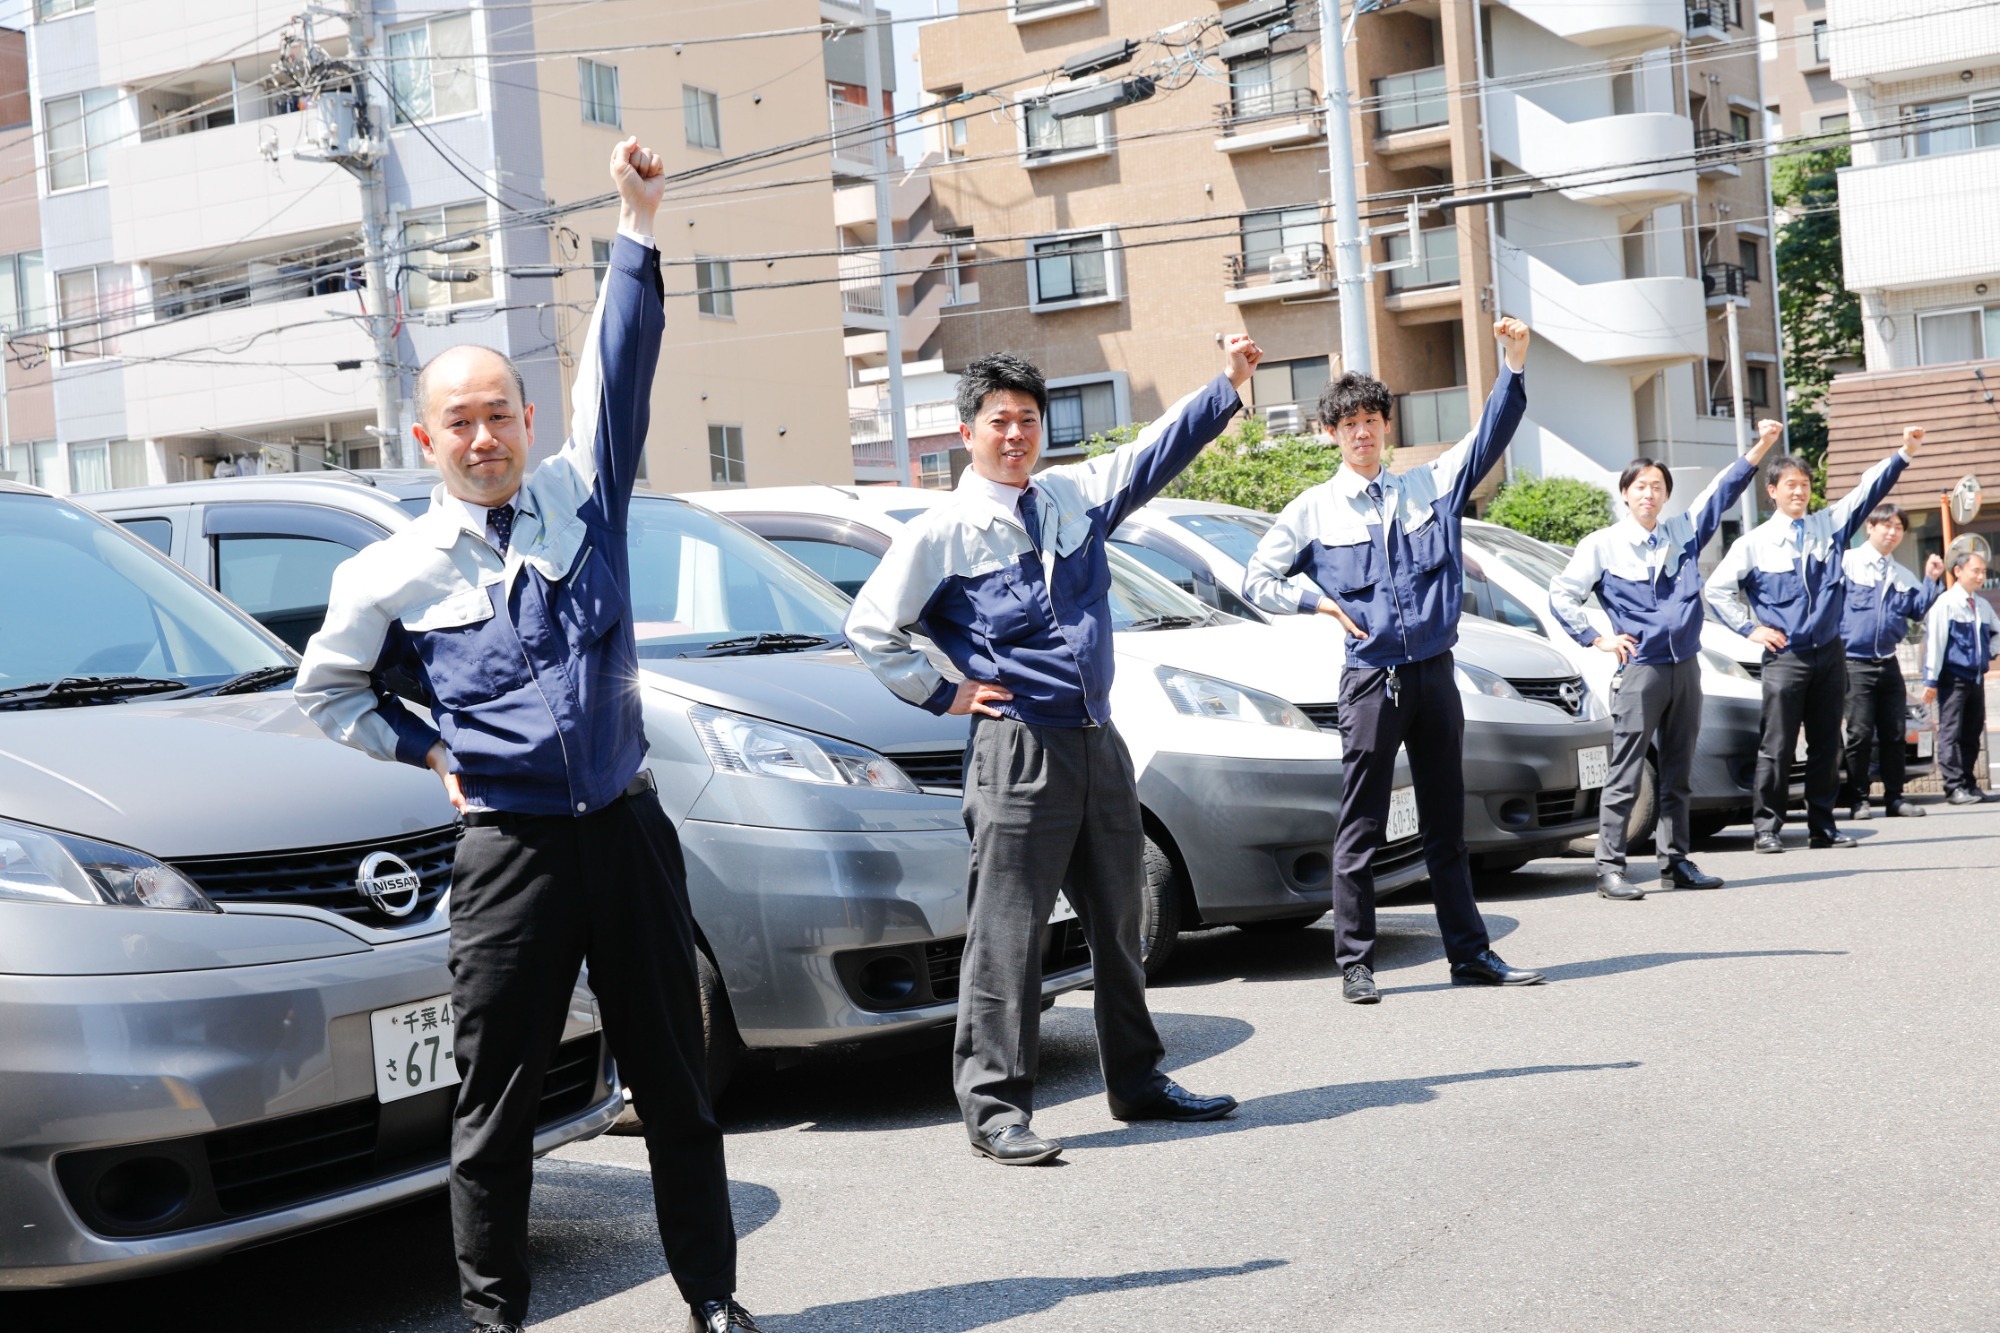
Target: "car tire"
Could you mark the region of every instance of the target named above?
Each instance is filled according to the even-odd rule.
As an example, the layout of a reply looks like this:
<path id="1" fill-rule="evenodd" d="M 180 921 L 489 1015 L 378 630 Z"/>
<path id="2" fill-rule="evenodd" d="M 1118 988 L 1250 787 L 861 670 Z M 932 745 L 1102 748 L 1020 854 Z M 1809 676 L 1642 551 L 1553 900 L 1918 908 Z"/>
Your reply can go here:
<path id="1" fill-rule="evenodd" d="M 1309 928 L 1326 914 L 1322 911 L 1307 915 L 1236 923 L 1238 929 L 1247 933 L 1269 935 L 1293 933 Z"/>
<path id="2" fill-rule="evenodd" d="M 1649 755 L 1643 765 L 1634 802 L 1626 820 L 1626 841 L 1629 849 L 1642 850 L 1642 844 L 1649 844 L 1656 830 L 1659 810 L 1659 775 L 1656 761 Z"/>
<path id="3" fill-rule="evenodd" d="M 1149 835 L 1144 841 L 1143 860 L 1145 880 L 1142 904 L 1141 937 L 1141 956 L 1148 981 L 1158 977 L 1175 952 L 1182 924 L 1185 876 L 1175 858 Z"/>
<path id="4" fill-rule="evenodd" d="M 725 986 L 718 969 L 705 953 L 696 951 L 697 977 L 703 1029 L 705 1070 L 711 1107 L 720 1103 L 735 1074 L 742 1052 L 742 1044 L 729 1007 Z M 625 1106 L 608 1130 L 611 1134 L 634 1135 L 643 1133 L 643 1124 L 634 1107 L 628 1086 Z"/>

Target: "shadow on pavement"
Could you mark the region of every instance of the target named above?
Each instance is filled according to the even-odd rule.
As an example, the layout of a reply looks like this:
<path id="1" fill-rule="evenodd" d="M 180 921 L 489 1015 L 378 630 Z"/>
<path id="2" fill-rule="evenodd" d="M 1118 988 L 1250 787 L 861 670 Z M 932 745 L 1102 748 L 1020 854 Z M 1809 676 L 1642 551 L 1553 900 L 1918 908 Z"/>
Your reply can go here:
<path id="1" fill-rule="evenodd" d="M 1335 934 L 1330 916 L 1307 928 L 1284 934 L 1254 934 L 1228 927 L 1183 937 L 1163 976 L 1148 988 L 1154 993 L 1226 981 L 1263 982 L 1339 978 Z M 1377 971 L 1441 961 L 1446 957 L 1430 902 L 1398 898 L 1395 911 L 1377 911 Z M 1491 937 L 1496 943 L 1518 930 L 1518 919 L 1490 912 L 1483 914 Z"/>
<path id="2" fill-rule="evenodd" d="M 1171 1286 L 1217 1278 L 1241 1276 L 1285 1266 L 1287 1260 L 1262 1259 L 1231 1266 L 1147 1271 L 1088 1278 L 1021 1277 L 969 1283 L 814 1307 L 795 1314 L 763 1316 L 759 1320 L 774 1333 L 880 1333 L 884 1330 L 921 1330 L 925 1333 L 968 1333 L 1026 1315 L 1045 1313 L 1071 1298 Z"/>
<path id="3" fill-rule="evenodd" d="M 1414 1079 L 1384 1080 L 1328 1085 L 1245 1100 L 1235 1115 L 1223 1120 L 1185 1124 L 1142 1122 L 1120 1129 L 1062 1138 L 1065 1150 L 1128 1146 L 1167 1139 L 1180 1140 L 1265 1128 L 1301 1125 L 1330 1120 L 1365 1109 L 1423 1104 L 1438 1099 L 1437 1089 L 1454 1084 L 1552 1074 L 1634 1069 L 1641 1066 L 1637 1060 L 1619 1062 L 1503 1068 Z"/>
<path id="4" fill-rule="evenodd" d="M 1589 961 L 1538 967 L 1551 982 L 1571 981 L 1626 973 L 1679 963 L 1729 959 L 1789 957 L 1846 956 L 1847 950 L 1778 949 L 1774 950 L 1758 950 L 1636 954 Z M 1381 988 L 1384 996 L 1452 990 L 1483 990 L 1487 987 L 1460 987 L 1447 982 L 1442 984 Z"/>

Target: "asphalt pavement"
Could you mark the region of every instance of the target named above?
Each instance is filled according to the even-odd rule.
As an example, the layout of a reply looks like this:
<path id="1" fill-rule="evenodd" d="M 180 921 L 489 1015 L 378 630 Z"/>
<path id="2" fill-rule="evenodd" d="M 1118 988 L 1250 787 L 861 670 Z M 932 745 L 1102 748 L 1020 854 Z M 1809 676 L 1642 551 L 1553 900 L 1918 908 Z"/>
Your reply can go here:
<path id="1" fill-rule="evenodd" d="M 1588 859 L 1548 860 L 1481 887 L 1497 949 L 1511 962 L 1547 969 L 1549 986 L 1502 991 L 1450 987 L 1434 919 L 1420 891 L 1382 906 L 1379 1007 L 1341 1004 L 1328 924 L 1277 937 L 1224 930 L 1193 936 L 1150 995 L 1177 1079 L 1243 1099 L 1234 1119 L 1189 1127 L 1122 1125 L 1107 1115 L 1084 992 L 1045 1013 L 1039 1128 L 1068 1145 L 1060 1166 L 1008 1170 L 973 1156 L 958 1121 L 943 1048 L 887 1059 L 837 1058 L 743 1078 L 725 1106 L 745 1299 L 771 1333 L 1303 1329 L 1993 1329 L 2000 1316 L 2000 806 L 1952 810 L 1932 801 L 1928 819 L 1857 824 L 1858 849 L 1809 851 L 1754 857 L 1740 827 L 1699 848 L 1699 863 L 1731 881 L 1721 892 L 1661 891 L 1631 905 L 1596 899 Z M 0 1297 L 0 1327 L 16 1333 L 105 1329 L 422 1333 L 458 1329 L 446 1210 L 434 1200 L 236 1257 L 207 1269 L 122 1286 Z M 536 1326 L 557 1333 L 680 1330 L 682 1318 L 656 1242 L 641 1141 L 604 1137 L 543 1160 L 535 1193 Z"/>

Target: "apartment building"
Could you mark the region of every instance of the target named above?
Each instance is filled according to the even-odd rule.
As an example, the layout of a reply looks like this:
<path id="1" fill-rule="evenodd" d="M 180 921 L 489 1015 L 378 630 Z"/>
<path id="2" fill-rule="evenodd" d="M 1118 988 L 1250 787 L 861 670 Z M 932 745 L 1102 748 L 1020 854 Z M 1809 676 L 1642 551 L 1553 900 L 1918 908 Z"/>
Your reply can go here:
<path id="1" fill-rule="evenodd" d="M 317 151 L 354 76 L 301 82 L 295 71 L 347 56 L 345 19 L 284 0 L 38 0 L 28 37 L 55 413 L 47 485 L 84 490 L 246 471 L 415 462 L 407 435 L 415 370 L 444 347 L 471 341 L 513 356 L 543 412 L 538 448 L 558 447 L 567 427 L 566 395 L 616 212 L 523 217 L 549 204 L 602 195 L 611 144 L 625 131 L 665 148 L 673 171 L 811 135 L 824 123 L 819 79 L 772 79 L 817 53 L 816 36 L 724 43 L 737 30 L 808 26 L 817 16 L 813 0 L 623 6 L 617 17 L 484 0 L 374 0 L 382 45 L 359 79 L 385 147 L 399 426 L 388 440 L 376 436 L 375 351 L 362 318 L 362 193 L 355 177 Z M 703 257 L 823 248 L 831 201 L 823 184 L 776 208 L 693 182 L 660 217 L 670 311 L 647 466 L 652 485 L 671 487 L 846 475 L 837 315 L 826 287 L 736 291 L 748 265 Z M 827 276 L 831 266 L 812 258 L 757 265 L 756 284 Z M 738 191 L 766 183 L 756 171 L 730 177 Z"/>
<path id="2" fill-rule="evenodd" d="M 1588 5 L 1549 0 L 1466 5 L 1413 0 L 1356 16 L 1348 56 L 1358 188 L 1375 264 L 1366 310 L 1374 371 L 1399 392 L 1397 466 L 1423 461 L 1463 433 L 1498 364 L 1490 328 L 1498 310 L 1528 319 L 1538 332 L 1529 409 L 1509 466 L 1611 486 L 1625 461 L 1642 452 L 1671 462 L 1686 498 L 1736 453 L 1723 311 L 1738 306 L 1748 417 L 1781 401 L 1758 60 L 1734 1 L 1628 0 Z M 1253 406 L 1274 428 L 1301 429 L 1321 386 L 1342 362 L 1330 244 L 1318 6 L 1265 0 L 1220 9 L 1163 0 L 1018 0 L 1004 11 L 975 13 L 923 29 L 923 71 L 946 159 L 931 175 L 940 227 L 979 257 L 973 297 L 945 308 L 944 365 L 1001 347 L 1033 356 L 1051 376 L 1050 445 L 1056 458 L 1099 429 L 1149 417 L 1216 370 L 1218 334 L 1248 331 L 1269 357 L 1252 387 Z M 1086 83 L 1046 72 L 1118 39 L 1141 39 L 1132 62 L 1094 76 L 1105 83 L 1144 74 L 1160 84 L 1151 97 L 1089 117 L 1055 118 L 1052 98 Z M 1502 203 L 1423 211 L 1411 235 L 1404 204 L 1499 188 L 1515 193 Z M 1214 19 L 1198 65 L 1172 59 L 1154 33 L 1186 47 L 1185 19 Z"/>
<path id="3" fill-rule="evenodd" d="M 61 471 L 45 338 L 23 332 L 45 324 L 45 283 L 37 190 L 38 156 L 31 123 L 26 32 L 16 29 L 0 29 L 0 333 L 6 336 L 0 351 L 0 452 L 0 476 L 45 486 Z"/>
<path id="4" fill-rule="evenodd" d="M 1829 59 L 1830 43 L 1826 0 L 1757 0 L 1758 18 L 1768 26 L 1762 52 L 1767 116 L 1773 136 L 1783 139 L 1844 133 L 1848 126 L 1847 91 L 1832 78 Z"/>
<path id="5" fill-rule="evenodd" d="M 1895 497 L 1912 511 L 1909 553 L 1919 560 L 1944 542 L 1940 497 L 1967 475 L 1977 475 L 1992 495 L 2000 479 L 2000 228 L 2000 7 L 1968 7 L 1953 0 L 1907 0 L 1890 23 L 1867 0 L 1827 0 L 1830 73 L 1850 99 L 1853 162 L 1838 178 L 1845 282 L 1861 301 L 1866 370 L 1834 377 L 1828 399 L 1828 485 L 1835 492 L 1853 483 L 1907 423 L 1926 425 L 1930 440 Z M 2000 515 L 1992 504 L 1970 530 L 2000 545 Z"/>

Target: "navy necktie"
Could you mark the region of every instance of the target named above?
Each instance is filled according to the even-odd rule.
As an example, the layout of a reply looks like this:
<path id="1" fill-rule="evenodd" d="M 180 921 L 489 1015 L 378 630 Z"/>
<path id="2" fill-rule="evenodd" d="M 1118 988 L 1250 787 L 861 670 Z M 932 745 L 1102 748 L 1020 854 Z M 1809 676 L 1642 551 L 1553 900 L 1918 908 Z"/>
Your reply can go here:
<path id="1" fill-rule="evenodd" d="M 1037 490 L 1030 485 L 1024 488 L 1019 504 L 1019 515 L 1021 523 L 1038 555 L 1041 553 L 1042 543 L 1038 505 Z"/>
<path id="2" fill-rule="evenodd" d="M 516 511 L 510 503 L 506 503 L 489 510 L 487 518 L 487 527 L 492 536 L 495 549 L 504 557 L 509 549 Z"/>

